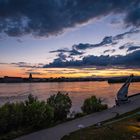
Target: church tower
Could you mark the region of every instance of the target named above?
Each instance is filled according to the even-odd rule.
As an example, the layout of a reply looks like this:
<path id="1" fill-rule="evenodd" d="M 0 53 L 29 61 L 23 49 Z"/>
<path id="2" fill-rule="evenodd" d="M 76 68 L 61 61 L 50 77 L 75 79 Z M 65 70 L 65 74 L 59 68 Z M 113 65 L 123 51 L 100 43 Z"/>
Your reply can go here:
<path id="1" fill-rule="evenodd" d="M 32 79 L 32 74 L 30 72 L 29 76 L 29 80 L 31 83 Z"/>

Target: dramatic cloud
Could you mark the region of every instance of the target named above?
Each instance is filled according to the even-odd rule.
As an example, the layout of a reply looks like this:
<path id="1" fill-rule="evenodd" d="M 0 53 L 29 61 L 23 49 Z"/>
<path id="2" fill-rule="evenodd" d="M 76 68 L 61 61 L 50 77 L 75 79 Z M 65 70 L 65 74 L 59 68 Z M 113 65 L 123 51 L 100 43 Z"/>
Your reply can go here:
<path id="1" fill-rule="evenodd" d="M 128 43 L 126 44 L 122 45 L 124 46 L 119 47 L 120 50 L 127 49 L 127 53 L 128 52 L 134 51 L 140 49 L 140 46 L 136 46 L 130 43 L 131 44 Z"/>
<path id="2" fill-rule="evenodd" d="M 3 33 L 3 32 L 9 35 L 10 36 L 18 36 L 26 34 L 32 34 L 38 36 L 47 36 L 57 34 L 63 32 L 64 29 L 75 26 L 82 23 L 85 23 L 91 19 L 97 19 L 105 16 L 111 14 L 121 14 L 119 13 L 125 14 L 124 23 L 127 26 L 132 26 L 139 27 L 140 25 L 140 1 L 138 0 L 0 0 L 0 32 Z M 107 39 L 110 43 L 110 38 L 106 38 Z"/>
<path id="3" fill-rule="evenodd" d="M 140 46 L 132 46 L 128 48 L 127 52 L 133 51 L 139 49 L 140 49 Z"/>
<path id="4" fill-rule="evenodd" d="M 65 48 L 63 49 L 59 49 L 52 51 L 49 52 L 52 53 L 58 53 L 57 56 L 57 57 L 59 57 L 54 60 L 58 62 L 59 60 L 66 61 L 68 57 L 69 58 L 73 58 L 73 56 L 79 56 L 80 59 L 84 53 L 86 53 L 85 49 L 92 49 L 98 47 L 102 47 L 108 45 L 113 45 L 111 46 L 118 44 L 119 41 L 123 39 L 127 36 L 129 36 L 140 32 L 140 30 L 138 29 L 132 29 L 128 31 L 117 35 L 113 36 L 104 37 L 101 42 L 100 42 L 96 44 L 90 44 L 86 43 L 86 44 L 81 43 L 77 45 L 76 44 L 72 46 L 72 49 Z M 115 49 L 108 49 L 103 52 L 104 53 L 108 53 L 106 52 L 114 53 L 115 51 Z M 130 47 L 130 44 L 129 43 L 125 44 L 126 45 L 120 47 L 119 49 L 123 49 L 127 47 L 128 49 L 128 44 Z M 129 51 L 139 49 L 135 47 L 132 48 L 131 46 L 131 48 L 126 51 Z"/>
<path id="5" fill-rule="evenodd" d="M 61 61 L 58 61 L 54 60 L 53 62 L 49 64 L 44 66 L 45 68 L 50 67 L 70 67 L 85 66 L 83 67 L 90 66 L 133 66 L 131 67 L 135 66 L 140 67 L 140 49 L 139 51 L 135 51 L 131 53 L 126 55 L 127 56 L 95 56 L 93 55 L 84 57 L 82 60 L 76 60 L 64 61 L 66 62 L 59 60 Z"/>
<path id="6" fill-rule="evenodd" d="M 77 55 L 81 55 L 85 52 L 83 52 L 76 50 L 73 46 L 71 50 L 70 50 L 66 48 L 64 49 L 60 49 L 52 51 L 49 52 L 52 53 L 62 53 L 60 54 L 65 53 L 69 53 L 69 56 Z"/>
<path id="7" fill-rule="evenodd" d="M 57 49 L 59 50 L 50 51 L 50 53 L 60 53 L 63 52 L 61 53 L 65 52 L 69 52 L 71 51 L 67 48 L 63 49 Z"/>
<path id="8" fill-rule="evenodd" d="M 132 6 L 132 8 L 128 13 L 125 19 L 125 21 L 129 27 L 129 25 L 134 25 L 138 27 L 139 25 L 140 27 L 140 0 L 138 4 L 136 7 L 136 8 Z"/>
<path id="9" fill-rule="evenodd" d="M 84 60 L 90 57 L 86 57 L 86 52 L 90 50 L 85 50 L 88 49 L 92 49 L 98 47 L 112 46 L 115 45 L 114 47 L 116 47 L 116 45 L 119 45 L 120 41 L 123 41 L 123 39 L 126 39 L 132 35 L 137 34 L 135 33 L 140 33 L 140 30 L 135 28 L 132 29 L 126 32 L 119 34 L 118 34 L 114 36 L 107 36 L 102 39 L 101 42 L 100 42 L 96 44 L 87 44 L 89 43 L 83 44 L 81 43 L 77 45 L 76 44 L 71 47 L 72 49 L 65 48 L 63 49 L 59 49 L 52 51 L 49 52 L 52 53 L 57 53 L 57 57 L 58 58 L 54 59 L 53 63 L 49 64 L 53 67 L 54 63 L 57 67 L 57 65 L 61 67 L 64 66 L 64 67 L 68 65 L 69 66 L 77 64 L 75 65 L 79 66 L 82 65 L 82 62 L 79 60 L 76 61 L 77 58 L 73 56 L 78 56 L 79 59 L 83 58 Z M 134 43 L 130 42 L 132 43 L 125 43 L 123 46 L 119 47 L 120 50 L 126 49 L 123 51 L 128 52 L 129 52 L 140 49 L 140 46 L 134 45 Z M 118 48 L 116 48 L 109 48 L 105 50 L 104 49 L 103 54 L 111 53 L 109 54 L 116 52 Z M 110 58 L 109 56 L 104 58 L 104 56 L 102 56 L 98 57 L 94 56 L 94 59 L 100 58 L 98 59 L 100 60 L 102 58 L 106 60 L 109 59 L 109 65 L 110 63 Z M 99 66 L 100 64 L 101 61 L 99 61 Z M 102 63 L 104 64 L 103 61 Z M 68 61 L 69 60 L 71 61 Z"/>
<path id="10" fill-rule="evenodd" d="M 60 61 L 66 61 L 67 56 L 61 52 L 61 54 L 60 52 L 57 56 L 59 57 L 55 60 Z"/>
<path id="11" fill-rule="evenodd" d="M 104 53 L 106 53 L 111 52 L 111 53 L 115 52 L 115 49 L 109 50 L 110 49 L 104 51 Z"/>
<path id="12" fill-rule="evenodd" d="M 126 48 L 126 46 L 124 45 L 118 48 L 121 50 Z"/>
<path id="13" fill-rule="evenodd" d="M 101 47 L 105 45 L 114 45 L 118 43 L 116 42 L 122 39 L 124 39 L 125 36 L 135 34 L 140 32 L 140 30 L 138 29 L 131 29 L 130 31 L 120 34 L 119 34 L 115 36 L 108 36 L 104 37 L 102 41 L 96 44 L 83 44 L 81 43 L 77 45 L 74 45 L 73 47 L 79 50 L 91 49 L 92 48 Z"/>

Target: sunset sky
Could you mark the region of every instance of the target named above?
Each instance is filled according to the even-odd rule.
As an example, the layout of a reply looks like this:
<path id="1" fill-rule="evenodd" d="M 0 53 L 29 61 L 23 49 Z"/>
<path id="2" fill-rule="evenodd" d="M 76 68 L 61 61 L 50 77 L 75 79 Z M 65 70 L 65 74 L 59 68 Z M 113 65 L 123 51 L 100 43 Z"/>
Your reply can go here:
<path id="1" fill-rule="evenodd" d="M 31 72 L 34 77 L 67 77 L 108 76 L 117 76 L 134 74 L 135 75 L 140 75 L 140 0 L 64 0 L 0 0 L 0 77 L 7 76 L 18 76 L 27 77 Z"/>

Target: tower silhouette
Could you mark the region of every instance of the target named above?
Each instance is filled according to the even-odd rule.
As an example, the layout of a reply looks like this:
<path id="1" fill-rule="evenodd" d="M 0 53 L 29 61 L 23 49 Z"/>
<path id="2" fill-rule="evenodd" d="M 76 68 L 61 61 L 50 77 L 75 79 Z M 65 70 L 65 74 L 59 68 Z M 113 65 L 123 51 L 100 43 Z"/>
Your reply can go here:
<path id="1" fill-rule="evenodd" d="M 29 76 L 29 80 L 31 83 L 32 79 L 32 74 L 30 72 Z"/>

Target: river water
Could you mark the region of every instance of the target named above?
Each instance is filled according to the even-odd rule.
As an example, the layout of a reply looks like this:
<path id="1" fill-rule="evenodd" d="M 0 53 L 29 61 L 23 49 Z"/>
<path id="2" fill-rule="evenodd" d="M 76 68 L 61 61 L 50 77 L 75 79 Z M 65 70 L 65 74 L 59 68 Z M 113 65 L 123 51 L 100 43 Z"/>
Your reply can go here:
<path id="1" fill-rule="evenodd" d="M 59 91 L 63 92 L 64 93 L 69 93 L 69 95 L 72 100 L 73 105 L 72 106 L 72 110 L 76 111 L 80 111 L 80 108 L 84 100 L 89 97 L 93 95 L 95 95 L 100 98 L 101 98 L 103 102 L 108 104 L 109 106 L 110 107 L 114 105 L 115 103 L 115 99 L 117 91 L 118 91 L 122 84 L 108 84 L 108 83 L 104 81 L 105 82 L 71 82 L 51 83 L 16 83 L 0 84 L 0 104 L 4 104 L 6 102 L 12 102 L 21 101 L 27 99 L 28 94 L 32 93 L 35 97 L 36 96 L 41 100 L 46 100 L 49 96 L 58 92 Z M 140 82 L 136 83 L 132 83 L 130 86 L 129 91 L 129 95 L 135 94 L 136 93 L 140 93 Z"/>

